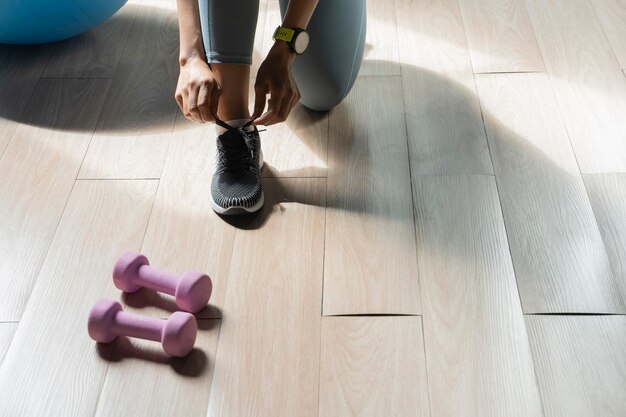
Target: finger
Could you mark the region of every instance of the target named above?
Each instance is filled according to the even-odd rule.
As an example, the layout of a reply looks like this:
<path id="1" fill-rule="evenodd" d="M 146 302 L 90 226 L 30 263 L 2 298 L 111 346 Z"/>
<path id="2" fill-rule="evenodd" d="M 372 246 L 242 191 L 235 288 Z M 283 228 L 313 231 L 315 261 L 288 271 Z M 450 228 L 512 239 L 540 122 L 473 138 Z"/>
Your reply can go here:
<path id="1" fill-rule="evenodd" d="M 280 122 L 284 122 L 287 118 L 290 112 L 291 108 L 291 104 L 293 96 L 293 94 L 289 94 L 284 97 L 278 114 L 278 118 L 277 123 Z"/>
<path id="2" fill-rule="evenodd" d="M 177 89 L 175 96 L 175 99 L 182 112 L 183 110 L 183 96 L 182 91 L 178 91 Z"/>
<path id="3" fill-rule="evenodd" d="M 254 119 L 258 118 L 262 114 L 265 107 L 267 97 L 268 89 L 266 85 L 255 85 L 254 90 L 255 88 L 255 102 L 254 109 L 252 117 Z"/>
<path id="4" fill-rule="evenodd" d="M 222 91 L 220 86 L 215 83 L 211 91 L 210 114 L 211 118 L 210 122 L 215 122 L 218 116 L 218 107 L 219 101 Z"/>
<path id="5" fill-rule="evenodd" d="M 201 122 L 204 123 L 211 121 L 210 103 L 211 95 L 211 85 L 204 85 L 199 89 L 198 99 L 198 103 L 197 103 L 199 115 Z"/>
<path id="6" fill-rule="evenodd" d="M 280 108 L 282 101 L 282 97 L 271 97 L 268 101 L 268 111 L 263 114 L 259 119 L 259 124 L 267 126 L 274 124 L 278 121 L 278 116 Z"/>
<path id="7" fill-rule="evenodd" d="M 189 93 L 187 105 L 186 110 L 187 108 L 187 113 L 192 120 L 198 123 L 201 123 L 201 119 L 198 107 L 198 88 L 192 88 Z"/>
<path id="8" fill-rule="evenodd" d="M 187 110 L 187 108 L 189 100 L 189 91 L 186 89 L 184 89 L 181 94 L 181 109 L 185 117 L 190 120 L 193 120 Z"/>

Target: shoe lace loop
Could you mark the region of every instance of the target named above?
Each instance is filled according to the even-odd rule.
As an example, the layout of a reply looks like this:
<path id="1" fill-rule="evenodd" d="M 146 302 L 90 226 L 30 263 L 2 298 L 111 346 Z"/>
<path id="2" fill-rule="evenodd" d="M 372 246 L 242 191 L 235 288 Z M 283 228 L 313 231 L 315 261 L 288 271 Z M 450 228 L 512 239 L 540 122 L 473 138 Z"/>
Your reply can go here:
<path id="1" fill-rule="evenodd" d="M 251 170 L 256 173 L 258 170 L 253 162 L 255 157 L 256 149 L 253 136 L 248 133 L 244 129 L 252 124 L 252 119 L 240 127 L 232 127 L 218 118 L 215 123 L 229 131 L 236 131 L 236 137 L 240 137 L 244 140 L 239 142 L 235 137 L 217 141 L 219 160 L 220 172 L 247 170 Z M 265 129 L 260 130 L 256 132 L 265 131 Z"/>

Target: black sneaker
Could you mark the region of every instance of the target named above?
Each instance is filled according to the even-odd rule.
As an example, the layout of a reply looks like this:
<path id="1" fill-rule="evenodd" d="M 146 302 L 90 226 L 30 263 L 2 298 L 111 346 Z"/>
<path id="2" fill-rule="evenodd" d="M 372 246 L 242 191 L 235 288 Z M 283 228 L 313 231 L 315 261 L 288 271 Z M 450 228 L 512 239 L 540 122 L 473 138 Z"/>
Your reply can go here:
<path id="1" fill-rule="evenodd" d="M 261 181 L 260 170 L 263 164 L 262 155 L 260 144 L 259 132 L 255 126 L 250 129 L 251 121 L 240 127 L 233 127 L 218 119 L 216 124 L 228 130 L 217 138 L 217 147 L 216 166 L 211 186 L 211 201 L 213 210 L 219 214 L 228 215 L 252 213 L 257 211 L 264 205 L 264 196 Z"/>

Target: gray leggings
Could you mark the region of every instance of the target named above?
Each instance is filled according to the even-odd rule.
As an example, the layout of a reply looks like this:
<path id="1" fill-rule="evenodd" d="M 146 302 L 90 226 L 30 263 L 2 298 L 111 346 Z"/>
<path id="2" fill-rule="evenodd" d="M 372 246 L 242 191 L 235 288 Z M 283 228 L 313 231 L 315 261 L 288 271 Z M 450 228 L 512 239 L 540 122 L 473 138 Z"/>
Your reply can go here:
<path id="1" fill-rule="evenodd" d="M 366 0 L 320 0 L 307 27 L 310 37 L 310 42 L 306 51 L 295 59 L 292 67 L 293 75 L 301 93 L 301 104 L 313 110 L 322 111 L 329 110 L 341 101 L 350 91 L 359 72 L 364 50 L 366 30 Z M 199 5 L 203 40 L 208 63 L 230 63 L 250 65 L 259 8 L 259 0 L 199 0 Z M 281 15 L 284 16 L 289 0 L 280 0 Z"/>

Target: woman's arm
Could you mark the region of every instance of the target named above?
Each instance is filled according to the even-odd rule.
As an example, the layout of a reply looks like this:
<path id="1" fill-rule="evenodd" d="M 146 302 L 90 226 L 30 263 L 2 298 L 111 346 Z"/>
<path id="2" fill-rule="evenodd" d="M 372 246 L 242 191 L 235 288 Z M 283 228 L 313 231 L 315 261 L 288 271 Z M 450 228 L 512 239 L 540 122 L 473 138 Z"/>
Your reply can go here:
<path id="1" fill-rule="evenodd" d="M 301 97 L 291 74 L 291 65 L 296 56 L 290 49 L 287 43 L 280 40 L 276 40 L 264 62 L 259 69 L 255 84 L 255 106 L 253 116 L 254 124 L 270 125 L 286 120 L 291 110 Z M 317 5 L 318 0 L 290 0 L 281 26 L 293 28 L 297 27 L 305 29 Z M 264 113 L 267 92 L 272 95 L 268 103 L 268 111 Z"/>
<path id="2" fill-rule="evenodd" d="M 286 27 L 297 27 L 306 29 L 312 15 L 317 5 L 318 0 L 290 0 L 283 21 L 282 25 Z"/>
<path id="3" fill-rule="evenodd" d="M 206 61 L 201 32 L 198 5 L 197 0 L 177 0 L 180 43 L 180 53 L 179 57 L 180 71 L 175 97 L 177 102 L 183 113 L 189 119 L 201 123 L 214 121 L 217 116 L 218 102 L 221 91 L 216 79 Z"/>

